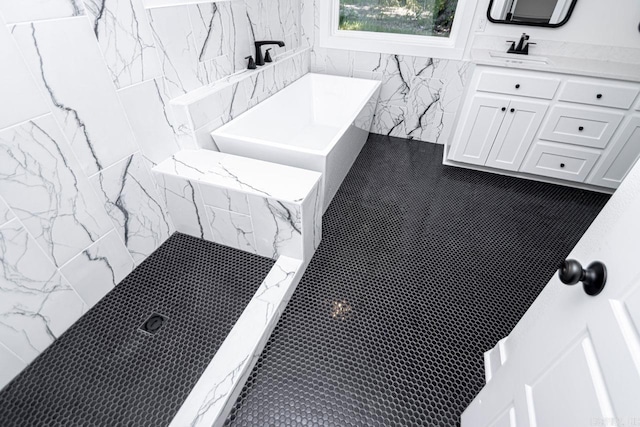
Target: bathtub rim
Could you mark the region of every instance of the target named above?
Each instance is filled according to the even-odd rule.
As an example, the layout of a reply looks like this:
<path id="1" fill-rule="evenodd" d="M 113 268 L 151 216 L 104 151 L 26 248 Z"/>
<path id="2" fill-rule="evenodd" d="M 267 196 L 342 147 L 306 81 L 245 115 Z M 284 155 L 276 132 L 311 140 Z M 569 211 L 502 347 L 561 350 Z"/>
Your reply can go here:
<path id="1" fill-rule="evenodd" d="M 308 72 L 290 85 L 275 93 L 270 97 L 254 106 L 210 133 L 217 147 L 216 136 L 219 136 L 232 139 L 239 139 L 254 144 L 264 145 L 273 148 L 316 155 L 320 155 L 326 157 L 334 148 L 337 143 L 344 135 L 375 94 L 379 91 L 382 82 L 378 80 L 342 76 L 329 74 L 314 73 Z M 288 144 L 277 143 L 266 139 L 246 136 L 239 137 L 237 134 L 226 133 L 226 129 L 230 126 L 232 122 L 241 118 L 258 106 L 263 105 L 283 91 L 290 88 L 295 84 L 302 81 L 307 76 L 322 76 L 322 78 L 331 77 L 331 78 L 366 81 L 372 83 L 372 87 L 367 93 L 367 97 L 358 103 L 358 108 L 355 109 L 354 113 L 350 114 L 344 124 L 337 129 L 339 129 L 328 145 L 323 149 L 311 149 Z"/>

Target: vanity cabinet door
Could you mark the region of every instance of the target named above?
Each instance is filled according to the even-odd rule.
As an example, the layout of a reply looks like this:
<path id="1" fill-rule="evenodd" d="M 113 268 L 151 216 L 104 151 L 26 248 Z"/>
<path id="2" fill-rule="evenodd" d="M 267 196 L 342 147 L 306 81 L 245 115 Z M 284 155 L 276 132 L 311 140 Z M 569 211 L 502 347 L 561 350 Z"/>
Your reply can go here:
<path id="1" fill-rule="evenodd" d="M 464 116 L 460 121 L 463 128 L 455 144 L 451 159 L 457 161 L 479 165 L 484 165 L 504 119 L 509 107 L 510 101 L 508 98 L 488 95 L 478 95 L 476 94 L 471 101 L 471 105 Z"/>
<path id="2" fill-rule="evenodd" d="M 514 171 L 518 170 L 541 124 L 549 104 L 545 102 L 532 101 L 512 100 L 508 108 L 504 119 L 486 162 L 487 166 Z"/>
<path id="3" fill-rule="evenodd" d="M 604 154 L 602 161 L 598 164 L 594 173 L 589 180 L 589 183 L 601 186 L 613 188 L 617 188 L 629 171 L 640 157 L 640 115 L 635 114 L 627 121 L 622 130 L 614 139 L 611 145 L 611 150 Z"/>

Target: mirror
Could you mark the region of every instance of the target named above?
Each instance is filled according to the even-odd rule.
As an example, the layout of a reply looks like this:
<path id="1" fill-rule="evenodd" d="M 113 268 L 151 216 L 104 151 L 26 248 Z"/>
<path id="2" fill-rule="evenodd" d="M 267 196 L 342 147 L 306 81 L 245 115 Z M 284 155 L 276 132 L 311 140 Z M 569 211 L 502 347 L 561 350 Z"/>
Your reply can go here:
<path id="1" fill-rule="evenodd" d="M 578 0 L 491 0 L 488 8 L 487 15 L 490 22 L 496 23 L 535 26 L 554 27 L 559 27 L 565 24 L 569 19 Z"/>

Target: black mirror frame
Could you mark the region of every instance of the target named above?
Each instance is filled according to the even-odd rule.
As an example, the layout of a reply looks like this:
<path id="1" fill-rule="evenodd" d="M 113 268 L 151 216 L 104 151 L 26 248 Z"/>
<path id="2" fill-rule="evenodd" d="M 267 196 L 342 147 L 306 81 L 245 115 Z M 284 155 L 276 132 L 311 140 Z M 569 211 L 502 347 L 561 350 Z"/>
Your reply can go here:
<path id="1" fill-rule="evenodd" d="M 562 26 L 566 24 L 570 18 L 576 5 L 579 0 L 573 0 L 568 10 L 565 18 L 560 22 L 555 24 L 543 23 L 535 23 L 501 20 L 497 20 L 491 17 L 491 10 L 494 0 L 490 0 L 489 5 L 487 11 L 487 19 L 493 23 L 513 25 L 521 25 L 542 27 L 553 28 L 557 28 Z"/>

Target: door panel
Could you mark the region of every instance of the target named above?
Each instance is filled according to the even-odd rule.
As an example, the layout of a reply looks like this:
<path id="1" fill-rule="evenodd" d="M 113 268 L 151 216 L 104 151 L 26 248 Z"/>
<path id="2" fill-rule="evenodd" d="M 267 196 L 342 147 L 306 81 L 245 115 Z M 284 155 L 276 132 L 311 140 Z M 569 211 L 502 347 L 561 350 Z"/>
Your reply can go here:
<path id="1" fill-rule="evenodd" d="M 566 286 L 555 275 L 511 333 L 506 342 L 509 358 L 492 376 L 490 380 L 462 415 L 461 427 L 488 426 L 502 415 L 506 407 L 513 404 L 517 426 L 572 426 L 611 425 L 611 417 L 629 425 L 640 417 L 640 277 L 638 263 L 640 252 L 637 238 L 640 234 L 640 166 L 636 164 L 629 174 L 568 257 L 581 261 L 584 266 L 597 259 L 607 266 L 607 284 L 600 295 L 593 297 L 586 294 L 580 285 Z"/>
<path id="2" fill-rule="evenodd" d="M 484 165 L 505 115 L 503 108 L 506 110 L 509 105 L 509 100 L 505 98 L 487 95 L 475 95 L 468 113 L 466 116 L 466 121 L 461 123 L 464 127 L 458 142 L 452 156 L 452 160 L 479 165 Z"/>
<path id="3" fill-rule="evenodd" d="M 615 137 L 611 144 L 611 149 L 604 157 L 600 164 L 598 164 L 592 178 L 590 178 L 589 183 L 613 188 L 617 188 L 630 169 L 640 156 L 640 116 L 634 115 L 626 124 L 622 132 Z"/>
<path id="4" fill-rule="evenodd" d="M 507 113 L 488 157 L 486 165 L 493 167 L 514 171 L 518 170 L 539 128 L 549 103 L 530 101 L 512 101 L 507 111 Z"/>
<path id="5" fill-rule="evenodd" d="M 589 336 L 582 335 L 550 368 L 543 371 L 540 377 L 534 380 L 531 385 L 525 385 L 529 416 L 531 426 L 569 426 L 592 425 L 591 421 L 612 416 L 610 399 L 603 381 L 603 376 Z"/>
<path id="6" fill-rule="evenodd" d="M 490 427 L 516 427 L 515 418 L 515 410 L 512 404 L 508 409 L 503 412 L 494 422 L 490 424 Z"/>

